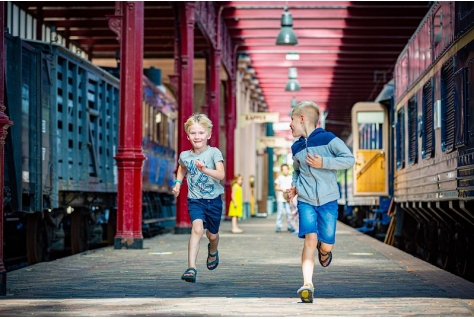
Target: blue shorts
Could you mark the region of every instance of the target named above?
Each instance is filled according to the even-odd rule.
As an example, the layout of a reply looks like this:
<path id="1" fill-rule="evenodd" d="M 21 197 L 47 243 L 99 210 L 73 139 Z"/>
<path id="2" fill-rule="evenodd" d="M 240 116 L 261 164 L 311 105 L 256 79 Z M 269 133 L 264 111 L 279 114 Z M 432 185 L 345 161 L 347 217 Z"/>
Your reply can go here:
<path id="1" fill-rule="evenodd" d="M 318 240 L 327 244 L 334 244 L 335 242 L 336 225 L 338 216 L 338 207 L 337 200 L 318 206 L 314 206 L 304 202 L 298 201 L 297 205 L 299 217 L 299 238 L 305 238 L 305 234 L 316 233 Z"/>
<path id="2" fill-rule="evenodd" d="M 222 200 L 220 195 L 213 199 L 195 199 L 189 198 L 187 199 L 188 209 L 190 216 L 191 222 L 194 222 L 194 220 L 199 219 L 203 221 L 204 229 L 208 229 L 210 233 L 215 234 L 219 232 L 220 223 L 222 215 L 222 209 L 223 205 Z"/>

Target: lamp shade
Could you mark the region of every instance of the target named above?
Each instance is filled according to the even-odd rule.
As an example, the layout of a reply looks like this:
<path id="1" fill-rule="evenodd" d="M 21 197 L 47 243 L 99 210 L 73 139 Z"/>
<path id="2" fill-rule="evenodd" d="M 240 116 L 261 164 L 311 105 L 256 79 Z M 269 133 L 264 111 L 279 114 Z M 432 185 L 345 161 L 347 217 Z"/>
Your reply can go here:
<path id="1" fill-rule="evenodd" d="M 289 79 L 286 85 L 285 90 L 286 91 L 300 91 L 300 86 L 298 80 L 294 79 Z"/>
<path id="2" fill-rule="evenodd" d="M 288 8 L 285 8 L 285 12 L 282 14 L 281 23 L 281 29 L 277 37 L 276 41 L 276 45 L 294 45 L 298 44 L 296 35 L 292 27 L 292 18 L 291 13 L 287 12 Z"/>
<path id="3" fill-rule="evenodd" d="M 295 67 L 290 67 L 288 73 L 288 77 L 291 79 L 297 79 L 297 68 Z"/>
<path id="4" fill-rule="evenodd" d="M 293 96 L 292 100 L 291 101 L 291 107 L 294 108 L 297 104 L 298 103 L 295 97 Z"/>

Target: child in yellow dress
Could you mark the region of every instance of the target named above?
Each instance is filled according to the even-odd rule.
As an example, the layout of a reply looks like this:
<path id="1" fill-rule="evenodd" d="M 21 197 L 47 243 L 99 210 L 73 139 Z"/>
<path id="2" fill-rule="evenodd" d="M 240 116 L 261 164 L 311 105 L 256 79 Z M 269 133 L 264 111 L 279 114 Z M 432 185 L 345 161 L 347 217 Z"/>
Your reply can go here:
<path id="1" fill-rule="evenodd" d="M 244 231 L 238 227 L 237 220 L 242 217 L 243 213 L 242 187 L 241 186 L 243 182 L 243 178 L 241 174 L 234 175 L 234 178 L 232 184 L 232 188 L 231 201 L 229 207 L 229 212 L 228 216 L 232 218 L 232 228 L 231 233 L 241 233 Z"/>

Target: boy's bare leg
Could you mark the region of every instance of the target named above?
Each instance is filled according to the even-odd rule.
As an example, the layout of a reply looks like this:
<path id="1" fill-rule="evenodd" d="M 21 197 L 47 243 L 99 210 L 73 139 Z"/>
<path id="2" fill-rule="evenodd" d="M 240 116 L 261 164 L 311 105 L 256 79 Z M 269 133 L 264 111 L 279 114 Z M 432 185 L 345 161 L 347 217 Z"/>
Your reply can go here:
<path id="1" fill-rule="evenodd" d="M 213 234 L 207 230 L 206 233 L 206 235 L 209 240 L 210 246 L 209 251 L 211 254 L 215 254 L 217 250 L 219 239 L 219 234 Z M 212 262 L 212 261 L 216 260 L 217 256 L 211 257 L 212 256 L 208 256 L 208 262 Z"/>
<path id="2" fill-rule="evenodd" d="M 188 267 L 191 268 L 196 268 L 196 261 L 199 250 L 199 244 L 204 232 L 203 221 L 199 219 L 198 219 L 193 222 L 192 226 L 191 235 L 189 240 L 188 249 Z"/>
<path id="3" fill-rule="evenodd" d="M 332 244 L 328 244 L 321 242 L 321 244 L 319 248 L 319 253 L 323 256 L 321 257 L 323 265 L 326 266 L 329 262 L 330 256 L 327 256 L 328 253 L 333 250 L 334 245 Z"/>
<path id="4" fill-rule="evenodd" d="M 311 283 L 312 285 L 313 281 L 314 259 L 317 245 L 317 237 L 315 233 L 305 235 L 303 251 L 302 252 L 302 270 L 303 274 L 304 284 Z"/>

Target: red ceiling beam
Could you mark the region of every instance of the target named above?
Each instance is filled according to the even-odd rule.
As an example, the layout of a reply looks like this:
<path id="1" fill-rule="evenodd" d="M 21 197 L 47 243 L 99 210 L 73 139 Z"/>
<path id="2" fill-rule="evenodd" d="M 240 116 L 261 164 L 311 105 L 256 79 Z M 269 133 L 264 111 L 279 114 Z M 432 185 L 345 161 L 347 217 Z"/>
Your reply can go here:
<path id="1" fill-rule="evenodd" d="M 73 7 L 62 7 L 58 8 L 57 3 L 54 8 L 47 8 L 43 7 L 42 15 L 46 20 L 53 19 L 61 19 L 82 18 L 86 17 L 90 19 L 95 18 L 102 18 L 106 16 L 114 13 L 114 2 L 110 1 L 107 7 L 94 8 L 82 7 L 76 9 Z M 160 16 L 165 17 L 174 17 L 174 10 L 169 7 L 164 7 L 160 9 L 145 8 L 145 19 L 148 17 Z M 33 10 L 30 6 L 29 11 L 33 13 L 37 13 L 36 6 Z"/>
<path id="2" fill-rule="evenodd" d="M 374 23 L 374 21 L 368 20 L 353 19 L 349 21 L 346 19 L 334 19 L 329 20 L 297 20 L 293 21 L 293 30 L 304 29 L 348 29 L 346 28 L 362 30 L 375 28 L 380 29 L 393 29 L 400 30 L 407 29 L 413 32 L 413 27 L 400 24 L 400 21 L 394 20 L 380 20 L 384 23 Z M 241 20 L 230 19 L 226 22 L 229 30 L 238 29 L 254 29 L 258 30 L 265 29 L 275 29 L 279 30 L 281 27 L 281 17 L 275 17 L 275 19 Z"/>
<path id="3" fill-rule="evenodd" d="M 293 7 L 304 6 L 308 7 L 308 2 L 304 1 L 292 1 L 288 3 L 275 1 L 222 1 L 217 4 L 225 8 L 233 7 L 242 8 L 249 8 L 253 7 L 257 8 L 258 7 L 279 8 L 283 9 L 286 6 Z M 348 6 L 354 2 L 348 1 L 336 1 L 338 2 L 330 1 L 318 1 L 318 7 L 323 7 L 332 6 L 330 7 L 339 6 L 344 7 Z"/>
<path id="4" fill-rule="evenodd" d="M 100 17 L 102 18 L 98 18 L 91 20 L 79 20 L 75 19 L 65 20 L 58 20 L 52 19 L 47 22 L 54 25 L 58 28 L 71 28 L 80 29 L 85 28 L 89 29 L 104 28 L 108 28 L 108 20 L 104 17 Z M 146 29 L 158 27 L 165 26 L 169 27 L 170 22 L 173 23 L 173 20 L 169 18 L 158 18 L 152 17 L 154 18 L 145 18 L 144 24 Z"/>
<path id="5" fill-rule="evenodd" d="M 349 52 L 354 51 L 354 48 L 359 49 L 356 51 L 365 52 L 379 52 L 384 46 L 382 42 L 379 46 L 354 46 L 326 47 L 322 47 L 319 49 L 315 49 L 317 47 L 288 50 L 279 50 L 276 52 L 269 47 L 268 49 L 251 50 L 247 51 L 241 50 L 237 50 L 238 53 L 245 53 L 249 56 L 251 56 L 251 64 L 257 62 L 266 61 L 270 62 L 272 61 L 294 63 L 303 63 L 306 61 L 315 59 L 319 60 L 317 52 L 324 51 L 332 52 L 338 50 L 345 52 Z M 286 60 L 286 54 L 292 52 L 299 53 L 299 60 Z M 402 49 L 400 46 L 397 50 L 389 46 L 388 47 L 391 51 L 396 52 L 395 57 L 399 55 Z"/>
<path id="6" fill-rule="evenodd" d="M 402 38 L 406 40 L 413 32 L 413 30 L 385 30 L 371 29 L 363 31 L 363 32 L 351 29 L 343 30 L 312 29 L 311 29 L 304 29 L 300 30 L 296 30 L 295 32 L 298 39 L 303 38 L 372 38 L 378 38 L 384 41 L 388 38 Z M 246 39 L 255 38 L 271 38 L 275 40 L 278 34 L 278 30 L 267 30 L 269 29 L 259 30 L 234 29 L 228 31 L 232 38 L 242 38 Z"/>
<path id="7" fill-rule="evenodd" d="M 378 6 L 366 7 L 352 7 L 348 10 L 347 8 L 320 8 L 316 9 L 304 8 L 298 8 L 290 7 L 289 11 L 292 15 L 294 27 L 300 19 L 312 20 L 317 19 L 338 19 L 350 17 L 354 19 L 403 19 L 403 17 L 412 18 L 416 17 L 419 19 L 420 15 L 424 15 L 427 11 L 427 7 L 410 7 L 408 11 L 406 6 L 386 6 L 382 7 Z M 223 17 L 226 19 L 258 19 L 263 20 L 267 18 L 272 19 L 276 17 L 281 17 L 282 13 L 284 12 L 282 8 L 274 9 L 273 8 L 251 9 L 227 8 L 223 10 Z"/>
<path id="8" fill-rule="evenodd" d="M 104 29 L 81 29 L 77 30 L 69 30 L 69 34 L 72 39 L 80 37 L 82 38 L 99 37 L 108 37 L 116 39 L 116 35 L 113 31 Z M 174 29 L 173 27 L 167 28 L 164 27 L 159 29 L 151 28 L 146 29 L 144 33 L 145 37 L 150 36 L 162 35 L 166 35 L 166 38 L 174 39 L 173 35 Z M 58 31 L 62 31 L 59 28 Z"/>
<path id="9" fill-rule="evenodd" d="M 281 52 L 286 52 L 298 50 L 308 47 L 335 46 L 345 45 L 350 46 L 369 46 L 386 45 L 389 47 L 393 46 L 403 48 L 407 42 L 407 38 L 390 38 L 390 44 L 377 38 L 322 38 L 324 37 L 316 38 L 298 38 L 298 45 L 290 47 L 277 47 L 275 43 L 276 39 L 276 35 L 274 38 L 261 38 L 259 39 L 255 38 L 245 39 L 245 42 L 239 38 L 235 38 L 235 42 L 240 45 L 239 48 L 239 52 L 242 48 L 263 47 L 271 47 L 275 49 L 274 51 Z"/>

